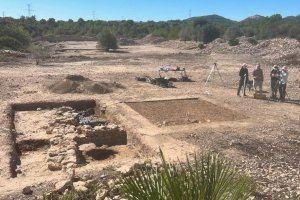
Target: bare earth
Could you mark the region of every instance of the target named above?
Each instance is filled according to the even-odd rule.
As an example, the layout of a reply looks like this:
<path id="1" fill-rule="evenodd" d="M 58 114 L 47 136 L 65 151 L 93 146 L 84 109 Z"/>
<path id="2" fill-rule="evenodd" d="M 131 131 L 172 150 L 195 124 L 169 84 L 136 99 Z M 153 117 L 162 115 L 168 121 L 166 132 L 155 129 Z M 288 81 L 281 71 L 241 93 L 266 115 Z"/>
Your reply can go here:
<path id="1" fill-rule="evenodd" d="M 80 174 L 100 172 L 105 167 L 114 166 L 121 171 L 125 171 L 136 162 L 141 162 L 147 159 L 157 159 L 158 147 L 162 148 L 169 159 L 183 159 L 187 153 L 214 151 L 232 160 L 243 172 L 248 174 L 256 180 L 258 185 L 257 199 L 294 199 L 300 192 L 300 70 L 299 66 L 289 66 L 290 75 L 287 90 L 288 96 L 292 101 L 285 103 L 253 99 L 253 91 L 247 92 L 248 96 L 243 98 L 236 96 L 236 89 L 238 82 L 238 72 L 242 63 L 248 63 L 250 73 L 254 64 L 260 62 L 265 73 L 264 90 L 269 91 L 269 78 L 270 64 L 255 55 L 226 53 L 202 54 L 197 50 L 184 50 L 177 48 L 160 45 L 143 45 L 122 47 L 118 53 L 107 53 L 96 50 L 96 42 L 63 42 L 62 44 L 66 50 L 57 52 L 52 59 L 45 61 L 42 66 L 35 66 L 34 61 L 25 59 L 10 63 L 0 63 L 0 112 L 4 113 L 7 103 L 92 99 L 107 107 L 109 118 L 127 131 L 128 137 L 128 144 L 111 147 L 117 154 L 93 161 L 88 165 L 76 168 L 76 173 Z M 54 183 L 67 177 L 64 171 L 50 172 L 47 168 L 45 162 L 45 153 L 48 149 L 26 152 L 21 158 L 24 172 L 15 178 L 9 178 L 0 169 L 0 199 L 31 199 L 21 194 L 24 186 L 34 186 L 34 193 L 40 195 Z M 56 94 L 50 92 L 46 87 L 71 74 L 78 74 L 95 81 L 118 82 L 125 87 L 106 94 L 84 94 L 78 93 Z M 189 76 L 195 82 L 175 82 L 175 88 L 162 88 L 143 82 L 136 81 L 134 77 L 146 75 L 153 77 L 158 77 L 158 68 L 165 65 L 185 67 Z M 46 124 L 49 117 L 48 111 L 32 111 L 30 112 L 20 112 L 15 118 L 16 132 L 33 132 L 33 137 L 47 138 L 42 127 Z M 217 76 L 209 85 L 210 95 L 206 95 L 204 86 L 205 80 L 214 62 L 217 62 L 225 84 L 221 83 Z M 7 135 L 2 134 L 1 119 L 0 117 L 0 144 L 3 148 L 0 153 L 0 163 L 6 162 L 9 156 L 5 152 Z M 167 76 L 178 76 L 172 72 Z M 192 100 L 183 99 L 196 98 Z"/>

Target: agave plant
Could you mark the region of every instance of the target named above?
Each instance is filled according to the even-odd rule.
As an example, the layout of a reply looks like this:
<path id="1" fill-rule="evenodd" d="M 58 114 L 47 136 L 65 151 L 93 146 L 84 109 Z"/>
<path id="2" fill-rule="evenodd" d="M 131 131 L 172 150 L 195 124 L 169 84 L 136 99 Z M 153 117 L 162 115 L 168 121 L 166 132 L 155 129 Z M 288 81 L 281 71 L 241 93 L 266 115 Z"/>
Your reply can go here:
<path id="1" fill-rule="evenodd" d="M 158 168 L 151 163 L 150 167 L 142 170 L 138 169 L 134 170 L 132 175 L 124 177 L 121 182 L 121 190 L 126 198 L 130 200 L 212 200 L 245 200 L 251 196 L 255 190 L 255 184 L 249 177 L 240 174 L 236 168 L 232 166 L 230 162 L 222 158 L 218 155 L 209 154 L 202 156 L 194 155 L 192 160 L 187 157 L 186 162 L 184 163 L 168 163 L 161 150 L 160 153 L 162 164 Z"/>

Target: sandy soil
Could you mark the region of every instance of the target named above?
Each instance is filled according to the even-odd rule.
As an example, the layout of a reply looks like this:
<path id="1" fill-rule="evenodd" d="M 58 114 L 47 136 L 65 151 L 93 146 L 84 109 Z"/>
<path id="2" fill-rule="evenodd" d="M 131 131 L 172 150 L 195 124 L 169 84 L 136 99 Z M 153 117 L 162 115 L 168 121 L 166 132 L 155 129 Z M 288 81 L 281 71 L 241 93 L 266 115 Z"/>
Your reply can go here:
<path id="1" fill-rule="evenodd" d="M 252 99 L 253 92 L 247 92 L 248 96 L 244 98 L 236 97 L 236 90 L 238 79 L 238 72 L 242 63 L 248 63 L 252 72 L 252 65 L 260 62 L 265 72 L 264 90 L 269 91 L 269 75 L 270 66 L 266 61 L 254 56 L 243 54 L 224 54 L 202 55 L 196 50 L 182 50 L 151 45 L 130 46 L 122 47 L 118 53 L 107 53 L 96 50 L 96 42 L 66 42 L 62 44 L 65 50 L 55 53 L 54 58 L 46 61 L 40 66 L 35 66 L 32 60 L 19 60 L 13 63 L 0 63 L 0 97 L 1 101 L 0 110 L 4 112 L 6 104 L 12 102 L 31 102 L 41 100 L 94 99 L 107 106 L 110 116 L 117 121 L 126 129 L 130 137 L 137 139 L 138 143 L 133 138 L 127 146 L 115 148 L 120 153 L 103 162 L 98 161 L 88 168 L 78 169 L 78 173 L 97 171 L 112 164 L 123 170 L 130 167 L 133 163 L 153 157 L 151 151 L 140 154 L 140 146 L 146 147 L 157 152 L 158 146 L 162 148 L 168 158 L 177 159 L 195 151 L 203 152 L 212 151 L 220 153 L 233 161 L 242 171 L 251 175 L 258 183 L 257 199 L 293 199 L 300 190 L 299 168 L 300 164 L 300 109 L 299 105 L 300 95 L 299 66 L 291 66 L 289 70 L 290 74 L 287 92 L 292 101 L 285 103 Z M 228 110 L 245 117 L 222 120 L 208 120 L 204 123 L 177 123 L 166 126 L 159 126 L 146 116 L 153 111 L 151 107 L 141 109 L 142 115 L 124 102 L 135 102 L 185 98 L 198 98 L 214 104 L 222 116 L 226 116 Z M 48 91 L 46 86 L 70 74 L 79 74 L 95 81 L 115 81 L 124 85 L 126 89 L 120 89 L 108 94 L 54 94 Z M 42 167 L 31 170 L 29 176 L 7 179 L 0 170 L 0 199 L 13 199 L 18 194 L 18 198 L 28 198 L 21 195 L 22 188 L 29 185 L 33 185 L 35 194 L 40 194 L 43 188 L 56 181 L 64 179 L 66 175 L 62 173 L 50 173 Z M 174 88 L 167 89 L 136 81 L 133 77 L 143 75 L 158 76 L 158 68 L 164 65 L 169 65 L 185 67 L 189 76 L 195 81 L 186 83 L 176 82 Z M 214 62 L 217 62 L 225 84 L 221 83 L 217 76 L 209 85 L 210 96 L 205 94 L 204 82 Z M 167 120 L 169 112 L 164 105 L 159 105 L 154 112 L 154 116 L 164 116 L 159 121 Z M 42 153 L 37 151 L 33 154 L 27 156 L 25 163 L 33 162 L 42 163 L 44 157 L 36 155 Z M 171 120 L 179 111 L 182 115 L 187 111 L 181 102 L 176 108 L 176 112 L 170 114 Z M 7 144 L 4 135 L 0 133 L 0 144 Z M 0 153 L 0 162 L 5 159 L 6 154 Z M 201 113 L 199 105 L 194 105 L 197 112 Z M 20 125 L 18 128 L 25 132 L 27 128 Z M 43 176 L 34 175 L 45 172 Z M 192 104 L 188 109 L 194 110 Z M 28 122 L 35 122 L 28 118 Z M 183 117 L 182 121 L 189 120 Z M 217 113 L 207 113 L 213 115 Z"/>

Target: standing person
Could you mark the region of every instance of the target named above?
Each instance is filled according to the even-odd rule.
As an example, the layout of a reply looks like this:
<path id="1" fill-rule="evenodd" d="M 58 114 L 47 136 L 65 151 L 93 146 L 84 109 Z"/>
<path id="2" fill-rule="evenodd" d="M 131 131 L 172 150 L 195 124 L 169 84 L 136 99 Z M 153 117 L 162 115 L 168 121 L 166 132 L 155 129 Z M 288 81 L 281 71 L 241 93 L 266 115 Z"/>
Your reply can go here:
<path id="1" fill-rule="evenodd" d="M 260 64 L 258 64 L 252 74 L 253 75 L 254 83 L 255 92 L 257 91 L 257 87 L 259 87 L 259 92 L 262 93 L 262 87 L 264 78 L 263 71 L 261 68 Z"/>
<path id="2" fill-rule="evenodd" d="M 284 66 L 281 71 L 280 74 L 279 86 L 280 98 L 281 101 L 285 101 L 286 91 L 286 87 L 288 79 L 288 71 L 286 66 Z"/>
<path id="3" fill-rule="evenodd" d="M 238 96 L 240 96 L 240 91 L 243 86 L 244 86 L 243 93 L 244 97 L 245 95 L 246 97 L 245 90 L 246 92 L 245 87 L 249 79 L 247 65 L 244 63 L 242 66 L 241 70 L 240 68 L 239 77 L 240 75 L 239 85 L 237 93 Z"/>
<path id="4" fill-rule="evenodd" d="M 277 92 L 279 87 L 280 71 L 278 67 L 279 66 L 274 65 L 272 69 L 270 74 L 271 80 L 271 89 L 272 93 L 271 96 L 272 99 L 276 99 L 277 97 Z"/>

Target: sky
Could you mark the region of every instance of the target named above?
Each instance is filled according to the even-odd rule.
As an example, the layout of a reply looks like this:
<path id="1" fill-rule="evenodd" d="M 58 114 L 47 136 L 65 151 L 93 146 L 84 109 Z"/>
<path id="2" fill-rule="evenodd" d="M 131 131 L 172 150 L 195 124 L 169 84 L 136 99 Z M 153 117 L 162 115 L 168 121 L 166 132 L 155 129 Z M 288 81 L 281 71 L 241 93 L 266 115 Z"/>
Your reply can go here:
<path id="1" fill-rule="evenodd" d="M 217 14 L 233 20 L 239 21 L 256 14 L 265 16 L 269 16 L 273 14 L 280 14 L 283 16 L 300 15 L 300 0 L 0 0 L 0 11 L 1 15 L 17 18 L 28 15 L 27 8 L 27 4 L 31 4 L 32 13 L 38 19 L 43 19 L 53 18 L 63 20 L 82 18 L 86 20 L 90 19 L 113 20 L 126 20 L 131 19 L 135 21 L 146 21 L 151 20 L 156 21 L 160 21 L 180 19 L 185 19 L 190 16 L 200 16 L 213 14 Z"/>

